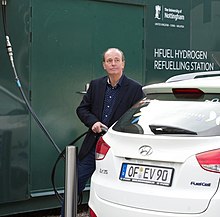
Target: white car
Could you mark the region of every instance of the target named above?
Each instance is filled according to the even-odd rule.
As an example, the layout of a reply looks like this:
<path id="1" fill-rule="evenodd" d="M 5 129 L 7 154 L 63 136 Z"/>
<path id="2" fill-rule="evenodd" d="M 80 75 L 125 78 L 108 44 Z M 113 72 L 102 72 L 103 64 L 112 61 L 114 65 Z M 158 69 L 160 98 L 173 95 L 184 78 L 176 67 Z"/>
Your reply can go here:
<path id="1" fill-rule="evenodd" d="M 91 183 L 89 204 L 91 217 L 220 217 L 220 113 L 220 72 L 214 72 L 195 73 L 176 76 L 163 83 L 149 85 L 142 88 L 147 96 L 135 105 L 115 124 L 108 131 L 97 143 L 96 152 L 96 170 L 92 176 Z"/>

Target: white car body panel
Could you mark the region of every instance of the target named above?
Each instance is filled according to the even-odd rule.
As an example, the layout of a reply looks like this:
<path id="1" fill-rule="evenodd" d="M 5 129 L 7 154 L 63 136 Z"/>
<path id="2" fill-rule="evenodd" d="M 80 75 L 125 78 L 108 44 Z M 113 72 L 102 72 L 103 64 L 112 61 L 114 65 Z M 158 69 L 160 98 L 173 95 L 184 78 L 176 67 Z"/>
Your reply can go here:
<path id="1" fill-rule="evenodd" d="M 114 142 L 118 140 L 116 135 L 111 135 L 111 130 L 103 138 L 111 147 L 108 154 L 104 160 L 99 164 L 97 160 L 96 169 L 97 176 L 94 174 L 92 181 L 96 190 L 96 194 L 100 199 L 117 204 L 135 208 L 150 210 L 155 210 L 163 212 L 180 213 L 200 213 L 207 209 L 210 200 L 217 190 L 219 183 L 220 174 L 214 174 L 203 170 L 197 162 L 194 154 L 206 151 L 210 148 L 210 142 L 213 148 L 219 147 L 218 143 L 220 138 L 216 136 L 216 142 L 209 138 L 193 138 L 193 145 L 189 138 L 169 138 L 171 137 L 149 138 L 153 136 L 143 136 L 138 143 L 136 138 L 131 138 L 130 134 L 125 136 L 119 136 L 124 140 L 120 145 Z M 171 187 L 161 186 L 157 186 L 149 184 L 142 184 L 123 181 L 119 180 L 121 165 L 124 162 L 130 162 L 139 164 L 171 167 L 175 169 L 175 176 Z M 139 147 L 147 143 L 153 148 L 153 154 L 146 157 L 141 156 L 138 152 Z M 187 175 L 189 170 L 199 171 L 191 177 Z M 211 186 L 196 186 L 196 183 L 211 183 Z M 136 146 L 135 147 L 133 139 L 140 145 Z M 172 139 L 176 140 L 178 144 L 173 144 Z M 158 145 L 158 139 L 162 141 Z M 130 158 L 133 160 L 127 160 L 124 158 Z"/>
<path id="2" fill-rule="evenodd" d="M 215 196 L 211 202 L 210 202 L 208 210 L 203 211 L 205 212 L 194 214 L 187 214 L 185 213 L 181 214 L 165 212 L 160 212 L 149 210 L 138 209 L 130 207 L 120 205 L 103 200 L 98 197 L 94 191 L 94 187 L 93 189 L 92 187 L 90 195 L 89 206 L 92 207 L 98 217 L 113 217 L 111 216 L 118 217 L 219 217 L 219 212 L 216 212 L 216 210 L 219 210 L 220 195 L 215 195 Z"/>
<path id="3" fill-rule="evenodd" d="M 219 92 L 219 87 L 220 77 L 216 77 L 213 79 L 212 77 L 208 77 L 204 79 L 201 78 L 185 80 L 180 81 L 176 82 L 162 83 L 153 84 L 142 87 L 145 94 L 150 93 L 155 93 L 172 92 L 172 89 L 175 88 L 195 88 L 199 87 L 199 89 L 205 92 Z"/>

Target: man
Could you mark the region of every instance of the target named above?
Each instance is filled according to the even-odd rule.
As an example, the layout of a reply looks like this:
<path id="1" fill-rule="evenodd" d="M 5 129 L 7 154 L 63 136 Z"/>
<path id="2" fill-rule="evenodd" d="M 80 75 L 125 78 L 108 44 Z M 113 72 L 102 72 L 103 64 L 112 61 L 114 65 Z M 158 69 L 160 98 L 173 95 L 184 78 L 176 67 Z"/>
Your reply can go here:
<path id="1" fill-rule="evenodd" d="M 130 79 L 123 74 L 123 72 L 125 65 L 125 58 L 123 52 L 116 48 L 109 48 L 103 55 L 103 67 L 108 75 L 91 81 L 87 92 L 84 96 L 79 106 L 76 110 L 77 114 L 80 119 L 89 129 L 79 152 L 79 157 L 77 166 L 78 172 L 78 195 L 80 195 L 95 169 L 95 149 L 97 141 L 101 135 L 102 128 L 108 128 L 115 122 L 134 104 L 144 96 L 141 85 L 135 81 Z M 64 216 L 64 202 L 63 204 L 61 214 L 62 217 Z"/>
<path id="2" fill-rule="evenodd" d="M 82 192 L 85 187 L 86 183 L 91 176 L 95 169 L 95 149 L 96 143 L 102 131 L 102 128 L 108 128 L 115 122 L 134 104 L 144 96 L 141 85 L 135 81 L 130 79 L 123 74 L 123 72 L 125 65 L 125 58 L 123 52 L 116 48 L 109 48 L 103 55 L 103 67 L 107 73 L 107 76 L 99 78 L 90 82 L 89 88 L 82 101 L 76 111 L 79 118 L 89 129 L 89 131 L 84 140 L 79 153 L 78 172 L 78 195 Z"/>

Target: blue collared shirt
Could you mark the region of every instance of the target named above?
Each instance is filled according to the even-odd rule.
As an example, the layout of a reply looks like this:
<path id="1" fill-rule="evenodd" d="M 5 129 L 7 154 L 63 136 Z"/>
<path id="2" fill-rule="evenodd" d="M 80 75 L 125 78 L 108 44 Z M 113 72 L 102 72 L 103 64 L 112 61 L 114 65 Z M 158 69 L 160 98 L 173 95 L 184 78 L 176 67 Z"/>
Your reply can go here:
<path id="1" fill-rule="evenodd" d="M 108 126 L 109 120 L 112 114 L 112 112 L 115 102 L 116 101 L 119 90 L 120 89 L 123 77 L 123 74 L 116 86 L 112 87 L 112 86 L 109 81 L 109 77 L 107 80 L 107 84 L 105 93 L 104 104 L 102 115 L 102 123 Z"/>

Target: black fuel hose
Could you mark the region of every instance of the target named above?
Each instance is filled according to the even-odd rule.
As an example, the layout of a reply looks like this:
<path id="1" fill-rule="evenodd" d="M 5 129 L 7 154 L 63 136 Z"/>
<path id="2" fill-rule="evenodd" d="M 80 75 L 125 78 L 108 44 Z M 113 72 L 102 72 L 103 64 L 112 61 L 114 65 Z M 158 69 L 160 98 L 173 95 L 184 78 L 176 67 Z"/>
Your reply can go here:
<path id="1" fill-rule="evenodd" d="M 56 165 L 60 158 L 61 160 L 61 158 L 65 159 L 64 149 L 64 151 L 61 151 L 47 130 L 39 119 L 34 111 L 31 106 L 24 92 L 18 75 L 16 69 L 14 62 L 13 56 L 13 52 L 12 47 L 7 29 L 7 21 L 6 8 L 7 2 L 6 0 L 2 0 L 2 13 L 3 25 L 4 33 L 6 41 L 6 47 L 7 51 L 10 61 L 13 71 L 15 77 L 16 83 L 23 99 L 30 113 L 40 128 L 52 144 L 59 154 L 59 156 L 58 160 L 57 160 L 52 172 L 53 181 L 52 183 L 55 194 L 58 198 L 58 199 L 61 198 L 57 195 L 59 195 L 54 184 L 54 178 Z M 75 140 L 70 144 L 70 145 L 75 143 Z M 81 139 L 81 137 L 87 133 L 85 133 L 80 136 Z M 79 137 L 77 138 L 78 140 L 79 138 Z"/>
<path id="2" fill-rule="evenodd" d="M 17 73 L 16 68 L 14 63 L 12 46 L 10 40 L 9 35 L 7 31 L 7 23 L 6 8 L 7 2 L 6 0 L 2 0 L 2 15 L 3 21 L 4 31 L 6 42 L 6 47 L 9 57 L 10 61 L 13 71 L 15 77 L 16 83 L 24 101 L 30 113 L 40 128 L 44 133 L 53 145 L 54 147 L 60 155 L 62 153 L 60 149 L 55 142 L 47 130 L 39 119 L 34 111 L 31 106 L 23 90 L 19 77 Z M 64 154 L 62 157 L 65 158 Z"/>
<path id="3" fill-rule="evenodd" d="M 63 197 L 59 193 L 56 188 L 55 181 L 56 168 L 59 162 L 65 154 L 66 149 L 64 149 L 59 155 L 56 161 L 55 162 L 54 166 L 52 170 L 51 176 L 51 180 L 53 188 L 54 191 L 56 196 L 62 205 Z M 87 131 L 85 132 L 79 136 L 73 141 L 67 146 L 72 146 L 80 139 L 89 132 Z"/>
<path id="4" fill-rule="evenodd" d="M 57 159 L 52 170 L 51 177 L 52 185 L 56 196 L 61 203 L 63 200 L 62 196 L 60 195 L 56 189 L 55 182 L 56 167 L 61 158 L 65 160 L 65 148 L 62 152 L 55 142 L 49 133 L 40 120 L 31 106 L 24 92 L 18 75 L 16 69 L 14 62 L 13 56 L 13 52 L 12 47 L 7 29 L 7 19 L 6 10 L 7 0 L 2 0 L 2 13 L 3 23 L 4 33 L 6 41 L 6 47 L 10 61 L 18 88 L 27 107 L 30 113 L 40 128 L 52 144 L 59 154 Z M 72 146 L 80 139 L 85 135 L 86 135 L 88 131 L 86 131 L 69 144 L 68 146 Z M 103 132 L 107 132 L 108 129 L 104 128 L 102 128 Z"/>

